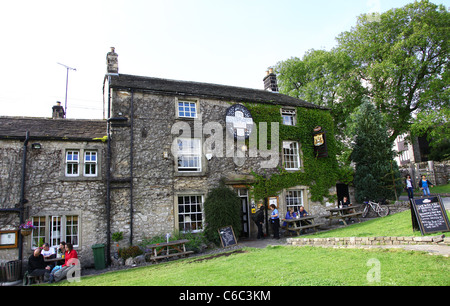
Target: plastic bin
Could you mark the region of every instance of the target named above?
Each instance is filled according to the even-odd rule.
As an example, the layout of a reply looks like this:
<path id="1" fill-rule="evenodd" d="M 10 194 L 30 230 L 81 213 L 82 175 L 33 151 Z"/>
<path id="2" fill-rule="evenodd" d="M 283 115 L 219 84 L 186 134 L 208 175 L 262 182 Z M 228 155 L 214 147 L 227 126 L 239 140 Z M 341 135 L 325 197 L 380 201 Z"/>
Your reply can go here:
<path id="1" fill-rule="evenodd" d="M 98 270 L 105 269 L 106 265 L 105 264 L 105 246 L 106 245 L 102 244 L 91 245 L 92 251 L 93 249 L 94 259 L 95 269 Z"/>

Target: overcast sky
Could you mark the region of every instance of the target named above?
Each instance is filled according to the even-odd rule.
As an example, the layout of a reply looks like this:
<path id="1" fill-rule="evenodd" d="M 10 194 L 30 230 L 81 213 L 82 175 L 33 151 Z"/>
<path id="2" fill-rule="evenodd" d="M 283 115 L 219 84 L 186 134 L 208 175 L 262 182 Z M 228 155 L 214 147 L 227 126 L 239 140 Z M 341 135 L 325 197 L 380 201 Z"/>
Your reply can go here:
<path id="1" fill-rule="evenodd" d="M 308 49 L 330 49 L 336 45 L 335 37 L 341 32 L 350 30 L 361 13 L 384 12 L 394 7 L 402 7 L 414 0 L 271 0 L 143 0 L 35 1 L 3 1 L 0 5 L 0 94 L 1 116 L 51 117 L 51 108 L 59 100 L 64 107 L 66 84 L 66 69 L 60 63 L 77 69 L 69 72 L 68 101 L 67 118 L 103 119 L 103 99 L 102 92 L 103 80 L 106 69 L 106 54 L 113 45 L 119 56 L 119 73 L 238 86 L 259 89 L 263 89 L 263 78 L 268 67 L 291 57 L 302 57 Z M 450 0 L 440 0 L 433 3 L 449 5 Z"/>

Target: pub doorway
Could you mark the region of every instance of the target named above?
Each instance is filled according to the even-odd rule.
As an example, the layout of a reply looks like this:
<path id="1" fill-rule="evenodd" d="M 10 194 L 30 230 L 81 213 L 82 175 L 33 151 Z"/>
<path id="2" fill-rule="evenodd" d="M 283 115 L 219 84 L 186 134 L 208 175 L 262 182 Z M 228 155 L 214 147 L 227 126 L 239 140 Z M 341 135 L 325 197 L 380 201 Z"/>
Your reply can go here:
<path id="1" fill-rule="evenodd" d="M 349 194 L 349 188 L 347 184 L 339 183 L 337 183 L 336 186 L 336 190 L 338 199 L 338 203 L 340 203 L 345 195 L 347 197 L 350 199 Z"/>
<path id="2" fill-rule="evenodd" d="M 249 238 L 250 236 L 250 211 L 249 206 L 248 189 L 241 188 L 237 189 L 238 196 L 239 196 L 241 200 L 241 223 L 242 225 L 240 238 Z"/>

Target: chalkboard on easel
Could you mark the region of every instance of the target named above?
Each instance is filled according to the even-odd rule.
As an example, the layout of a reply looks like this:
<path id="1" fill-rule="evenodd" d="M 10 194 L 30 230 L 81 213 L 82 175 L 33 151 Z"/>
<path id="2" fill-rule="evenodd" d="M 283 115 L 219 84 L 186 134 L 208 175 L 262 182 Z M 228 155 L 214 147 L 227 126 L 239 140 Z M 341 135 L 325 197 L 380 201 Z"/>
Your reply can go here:
<path id="1" fill-rule="evenodd" d="M 222 245 L 222 247 L 226 248 L 237 244 L 237 242 L 232 226 L 226 226 L 228 227 L 221 228 L 218 230 Z"/>
<path id="2" fill-rule="evenodd" d="M 413 228 L 415 230 L 420 230 L 422 235 L 438 232 L 445 232 L 450 231 L 450 223 L 440 196 L 436 196 L 434 197 L 430 197 L 415 199 L 410 199 L 411 209 L 411 213 Z"/>

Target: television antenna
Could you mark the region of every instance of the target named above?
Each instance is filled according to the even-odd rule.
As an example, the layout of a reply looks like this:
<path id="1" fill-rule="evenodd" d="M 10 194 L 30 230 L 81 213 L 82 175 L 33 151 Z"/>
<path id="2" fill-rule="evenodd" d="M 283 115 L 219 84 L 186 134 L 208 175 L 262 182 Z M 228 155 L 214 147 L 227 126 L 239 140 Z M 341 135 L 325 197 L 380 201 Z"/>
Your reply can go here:
<path id="1" fill-rule="evenodd" d="M 64 117 L 67 118 L 67 98 L 68 84 L 68 80 L 69 70 L 77 71 L 76 70 L 76 68 L 73 68 L 58 62 L 56 63 L 66 68 L 67 71 L 66 76 L 66 83 L 65 100 L 65 110 L 64 108 L 65 113 Z"/>

